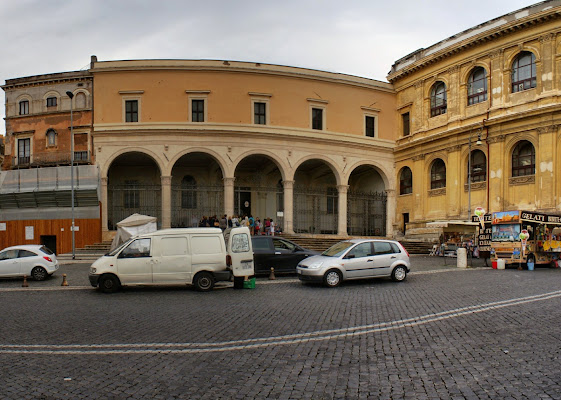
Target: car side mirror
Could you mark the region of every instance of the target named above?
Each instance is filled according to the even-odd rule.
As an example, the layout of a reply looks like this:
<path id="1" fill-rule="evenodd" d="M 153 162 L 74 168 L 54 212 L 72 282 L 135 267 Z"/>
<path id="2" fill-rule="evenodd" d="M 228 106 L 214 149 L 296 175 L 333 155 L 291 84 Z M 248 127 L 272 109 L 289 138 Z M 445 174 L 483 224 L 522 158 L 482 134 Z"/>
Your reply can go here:
<path id="1" fill-rule="evenodd" d="M 354 254 L 350 254 L 345 257 L 347 259 L 351 259 L 355 258 L 355 255 Z"/>

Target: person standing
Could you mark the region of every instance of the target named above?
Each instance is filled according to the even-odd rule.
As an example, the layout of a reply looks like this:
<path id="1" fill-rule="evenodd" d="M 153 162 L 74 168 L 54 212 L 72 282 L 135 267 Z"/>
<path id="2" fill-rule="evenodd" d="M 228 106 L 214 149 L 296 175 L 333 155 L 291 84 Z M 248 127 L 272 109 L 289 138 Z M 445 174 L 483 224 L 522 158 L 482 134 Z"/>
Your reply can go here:
<path id="1" fill-rule="evenodd" d="M 249 227 L 251 236 L 252 235 L 254 235 L 255 223 L 255 222 L 254 218 L 250 215 L 248 220 L 249 222 Z"/>
<path id="2" fill-rule="evenodd" d="M 227 227 L 227 215 L 223 215 L 219 222 L 219 227 L 223 232 Z"/>
<path id="3" fill-rule="evenodd" d="M 270 235 L 273 236 L 275 235 L 275 224 L 273 220 L 274 219 L 270 219 Z"/>

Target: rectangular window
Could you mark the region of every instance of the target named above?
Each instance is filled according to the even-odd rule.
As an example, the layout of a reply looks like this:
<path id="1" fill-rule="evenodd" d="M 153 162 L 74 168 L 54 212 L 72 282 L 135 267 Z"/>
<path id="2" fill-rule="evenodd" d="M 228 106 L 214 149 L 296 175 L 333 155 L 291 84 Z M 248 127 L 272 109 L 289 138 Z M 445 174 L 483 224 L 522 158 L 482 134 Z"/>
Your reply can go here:
<path id="1" fill-rule="evenodd" d="M 403 132 L 403 136 L 409 136 L 410 132 L 410 116 L 409 112 L 405 112 L 407 113 L 402 114 L 402 120 Z"/>
<path id="2" fill-rule="evenodd" d="M 375 117 L 370 116 L 366 116 L 365 119 L 365 135 L 368 137 L 375 137 Z"/>
<path id="3" fill-rule="evenodd" d="M 260 102 L 255 102 L 254 105 L 254 122 L 255 124 L 259 124 L 266 125 L 266 103 Z"/>
<path id="4" fill-rule="evenodd" d="M 47 107 L 56 107 L 57 105 L 57 98 L 55 97 L 50 97 L 46 99 L 47 105 Z"/>
<path id="5" fill-rule="evenodd" d="M 192 122 L 204 122 L 204 100 L 200 99 L 196 99 L 198 100 L 192 100 Z"/>
<path id="6" fill-rule="evenodd" d="M 138 100 L 126 100 L 125 103 L 125 121 L 128 122 L 138 122 Z"/>
<path id="7" fill-rule="evenodd" d="M 18 142 L 18 165 L 25 164 L 29 164 L 30 162 L 30 138 L 25 138 L 27 139 L 19 139 Z"/>
<path id="8" fill-rule="evenodd" d="M 29 101 L 25 100 L 19 102 L 19 115 L 25 115 L 29 114 Z"/>
<path id="9" fill-rule="evenodd" d="M 312 108 L 312 129 L 319 130 L 323 130 L 323 109 L 316 108 Z"/>

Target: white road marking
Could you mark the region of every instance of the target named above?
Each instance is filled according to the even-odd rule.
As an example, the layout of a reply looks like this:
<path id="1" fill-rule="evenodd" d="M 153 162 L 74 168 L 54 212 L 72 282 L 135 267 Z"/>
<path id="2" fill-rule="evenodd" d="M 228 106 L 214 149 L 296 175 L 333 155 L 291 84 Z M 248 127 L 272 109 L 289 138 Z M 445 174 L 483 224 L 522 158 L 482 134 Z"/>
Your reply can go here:
<path id="1" fill-rule="evenodd" d="M 151 354 L 155 353 L 168 354 L 202 353 L 230 351 L 265 347 L 270 346 L 287 345 L 315 341 L 322 341 L 359 336 L 373 333 L 393 330 L 420 325 L 523 304 L 560 298 L 561 290 L 535 295 L 463 307 L 445 311 L 404 319 L 352 327 L 269 337 L 236 340 L 211 343 L 132 343 L 110 344 L 41 344 L 37 345 L 15 344 L 0 344 L 0 354 L 89 355 L 126 354 Z"/>

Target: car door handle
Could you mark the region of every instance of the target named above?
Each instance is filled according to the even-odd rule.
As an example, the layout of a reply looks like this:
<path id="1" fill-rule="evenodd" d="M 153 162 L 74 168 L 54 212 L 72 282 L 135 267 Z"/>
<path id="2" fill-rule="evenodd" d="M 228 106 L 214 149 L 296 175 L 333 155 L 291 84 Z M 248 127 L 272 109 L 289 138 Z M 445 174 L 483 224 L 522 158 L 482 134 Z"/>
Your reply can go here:
<path id="1" fill-rule="evenodd" d="M 371 262 L 375 260 L 372 259 L 368 259 L 370 260 L 367 260 L 367 262 Z"/>
<path id="2" fill-rule="evenodd" d="M 391 256 L 391 259 L 395 259 L 398 257 L 395 256 Z"/>

